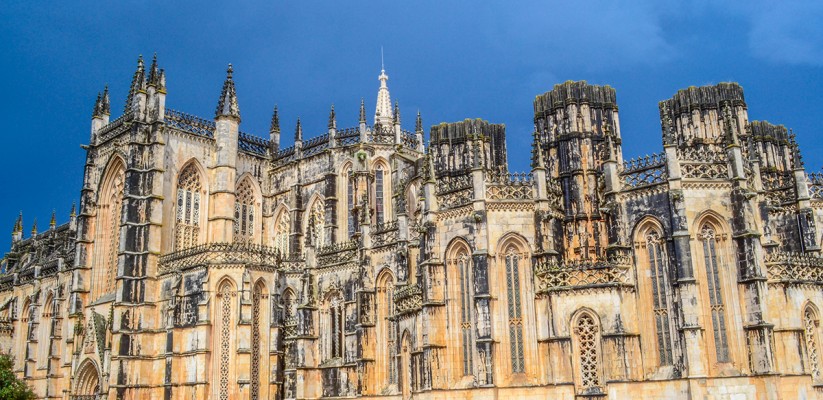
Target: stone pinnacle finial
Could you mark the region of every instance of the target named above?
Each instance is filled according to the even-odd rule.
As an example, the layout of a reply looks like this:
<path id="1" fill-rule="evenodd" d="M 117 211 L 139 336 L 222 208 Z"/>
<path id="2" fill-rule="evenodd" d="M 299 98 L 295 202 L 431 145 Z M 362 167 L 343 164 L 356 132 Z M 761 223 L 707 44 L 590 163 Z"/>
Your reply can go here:
<path id="1" fill-rule="evenodd" d="M 335 129 L 336 127 L 336 116 L 334 106 L 332 103 L 329 118 L 328 129 Z"/>
<path id="2" fill-rule="evenodd" d="M 385 71 L 382 69 L 378 78 L 380 82 L 380 86 L 378 91 L 375 115 L 375 125 L 389 126 L 393 123 L 392 106 L 389 90 L 387 86 L 387 82 L 389 78 Z"/>
<path id="3" fill-rule="evenodd" d="M 150 68 L 149 67 L 148 85 L 158 87 L 160 83 L 160 75 L 159 68 L 157 62 L 157 56 L 156 51 L 153 56 L 152 62 Z"/>
<path id="4" fill-rule="evenodd" d="M 226 79 L 223 86 L 215 114 L 215 118 L 226 117 L 235 118 L 239 123 L 240 119 L 240 112 L 233 79 L 233 68 L 231 62 L 228 66 L 226 73 Z"/>
<path id="5" fill-rule="evenodd" d="M 102 108 L 101 110 L 103 115 L 109 115 L 111 114 L 109 93 L 108 86 L 107 84 L 106 84 L 103 92 L 101 102 Z"/>
<path id="6" fill-rule="evenodd" d="M 366 122 L 366 118 L 364 101 L 361 97 L 360 110 L 359 117 L 359 121 L 360 123 L 364 123 Z"/>
<path id="7" fill-rule="evenodd" d="M 415 128 L 415 132 L 422 132 L 423 130 L 422 120 L 420 111 L 418 110 L 416 118 Z"/>
<path id="8" fill-rule="evenodd" d="M 303 132 L 300 118 L 298 116 L 297 120 L 295 132 L 295 142 L 302 141 Z"/>
<path id="9" fill-rule="evenodd" d="M 36 236 L 38 231 L 37 228 L 37 222 L 36 217 L 33 222 L 33 225 L 31 230 L 31 234 L 32 236 Z"/>
<path id="10" fill-rule="evenodd" d="M 532 168 L 542 168 L 545 166 L 544 163 L 543 154 L 539 138 L 539 134 L 536 129 L 533 134 L 532 153 Z"/>
<path id="11" fill-rule="evenodd" d="M 396 99 L 394 106 L 394 123 L 399 125 L 401 122 L 400 111 L 398 102 Z"/>
<path id="12" fill-rule="evenodd" d="M 20 212 L 14 226 L 13 233 L 22 233 L 23 227 L 23 214 L 21 210 Z"/>
<path id="13" fill-rule="evenodd" d="M 52 231 L 56 226 L 56 211 L 53 209 L 49 226 Z"/>
<path id="14" fill-rule="evenodd" d="M 133 109 L 135 96 L 141 91 L 145 91 L 146 87 L 145 70 L 142 55 L 140 55 L 138 59 L 136 71 L 135 71 L 128 96 L 124 108 L 124 114 Z"/>
<path id="15" fill-rule="evenodd" d="M 102 116 L 102 95 L 99 91 L 97 95 L 97 96 L 93 110 L 92 118 L 97 118 Z"/>
<path id="16" fill-rule="evenodd" d="M 276 133 L 280 133 L 280 126 L 279 115 L 278 106 L 276 105 L 275 104 L 274 108 L 270 126 L 270 132 Z"/>
<path id="17" fill-rule="evenodd" d="M 70 213 L 70 217 L 75 217 L 76 215 L 76 203 L 74 202 L 73 201 Z"/>

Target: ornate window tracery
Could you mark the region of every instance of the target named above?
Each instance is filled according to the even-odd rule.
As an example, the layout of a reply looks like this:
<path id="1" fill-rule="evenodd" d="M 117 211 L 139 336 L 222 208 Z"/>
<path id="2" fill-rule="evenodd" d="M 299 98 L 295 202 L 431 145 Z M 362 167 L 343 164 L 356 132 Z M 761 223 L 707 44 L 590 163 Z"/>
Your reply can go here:
<path id="1" fill-rule="evenodd" d="M 200 225 L 201 192 L 202 188 L 199 173 L 194 165 L 190 164 L 181 171 L 178 178 L 175 233 L 175 250 L 180 250 L 195 246 L 199 243 Z"/>
<path id="2" fill-rule="evenodd" d="M 232 288 L 228 283 L 224 283 L 219 290 L 220 320 L 219 347 L 219 400 L 229 400 L 229 373 L 231 354 L 231 345 L 232 307 L 231 303 L 232 293 Z"/>
<path id="3" fill-rule="evenodd" d="M 291 221 L 290 216 L 287 210 L 283 210 L 279 215 L 276 221 L 274 229 L 274 246 L 285 258 L 290 252 L 290 233 Z"/>
<path id="4" fill-rule="evenodd" d="M 600 391 L 602 382 L 600 374 L 600 369 L 601 357 L 599 353 L 600 328 L 597 319 L 587 312 L 584 312 L 578 317 L 573 331 L 575 335 L 581 383 L 583 390 L 587 392 Z"/>
<path id="5" fill-rule="evenodd" d="M 393 299 L 394 293 L 394 281 L 390 274 L 386 273 L 379 281 L 377 289 L 378 294 L 377 305 L 378 312 L 377 321 L 380 326 L 380 341 L 387 344 L 385 348 L 381 345 L 381 351 L 385 358 L 385 379 L 387 384 L 392 384 L 397 383 L 397 368 L 396 364 L 397 348 L 396 328 L 392 317 L 395 313 L 395 304 Z"/>
<path id="6" fill-rule="evenodd" d="M 236 194 L 235 211 L 234 236 L 236 241 L 248 242 L 252 242 L 255 234 L 255 193 L 253 188 L 248 179 L 244 179 L 237 188 Z"/>
<path id="7" fill-rule="evenodd" d="M 813 309 L 811 307 L 807 306 L 804 311 L 803 319 L 804 323 L 804 333 L 806 344 L 808 360 L 811 372 L 812 378 L 816 382 L 821 380 L 821 376 L 819 356 L 818 339 L 818 334 L 817 334 L 819 323 L 817 316 Z"/>
<path id="8" fill-rule="evenodd" d="M 385 173 L 383 168 L 380 164 L 375 171 L 375 213 L 376 223 L 379 225 L 384 223 L 385 219 L 385 195 L 384 191 L 385 179 L 384 175 Z"/>
<path id="9" fill-rule="evenodd" d="M 328 336 L 324 338 L 322 345 L 325 360 L 344 357 L 344 349 L 345 313 L 343 301 L 338 292 L 327 298 L 322 313 L 324 314 L 321 320 L 321 332 L 328 332 Z"/>
<path id="10" fill-rule="evenodd" d="M 672 343 L 669 314 L 669 286 L 667 272 L 667 264 L 664 250 L 665 242 L 661 240 L 660 234 L 653 230 L 646 235 L 646 247 L 650 272 L 650 276 L 654 318 L 657 341 L 657 345 L 660 365 L 671 365 L 673 361 L 672 348 Z"/>
<path id="11" fill-rule="evenodd" d="M 520 263 L 520 256 L 516 251 L 515 246 L 510 246 L 505 254 L 506 274 L 507 300 L 507 309 L 509 333 L 511 364 L 513 373 L 520 373 L 525 372 L 525 361 L 523 337 L 523 321 L 521 300 Z"/>
<path id="12" fill-rule="evenodd" d="M 265 297 L 262 284 L 256 284 L 253 290 L 252 299 L 252 333 L 251 341 L 252 351 L 250 374 L 251 379 L 250 386 L 250 399 L 257 400 L 260 398 L 260 388 L 261 384 L 260 379 L 261 346 L 262 342 L 261 335 L 261 304 Z"/>
<path id="13" fill-rule="evenodd" d="M 473 305 L 473 291 L 471 267 L 467 253 L 463 251 L 457 255 L 457 267 L 459 275 L 460 292 L 461 322 L 461 339 L 462 349 L 463 375 L 473 375 L 473 334 L 472 319 L 474 306 Z"/>
<path id="14" fill-rule="evenodd" d="M 320 199 L 316 199 L 313 203 L 309 211 L 308 224 L 306 231 L 308 235 L 308 242 L 316 248 L 322 247 L 326 245 L 325 236 L 325 208 L 323 203 Z"/>
<path id="15" fill-rule="evenodd" d="M 96 299 L 114 292 L 117 269 L 120 240 L 120 227 L 124 192 L 125 166 L 121 160 L 116 159 L 109 167 L 104 179 L 100 195 L 101 199 L 98 212 L 99 221 L 98 226 L 99 233 L 97 239 L 99 246 L 96 259 L 96 266 L 92 281 L 92 300 Z"/>
<path id="16" fill-rule="evenodd" d="M 700 236 L 702 241 L 706 274 L 707 287 L 708 291 L 716 356 L 718 362 L 729 362 L 730 360 L 728 340 L 726 328 L 725 306 L 723 296 L 720 276 L 721 272 L 721 268 L 717 251 L 717 240 L 715 228 L 709 224 L 704 224 L 701 230 Z"/>
<path id="17" fill-rule="evenodd" d="M 347 208 L 346 212 L 347 220 L 347 230 L 350 238 L 352 236 L 356 233 L 356 222 L 355 217 L 353 212 L 355 192 L 354 187 L 354 183 L 352 179 L 347 179 L 346 190 L 346 194 Z"/>

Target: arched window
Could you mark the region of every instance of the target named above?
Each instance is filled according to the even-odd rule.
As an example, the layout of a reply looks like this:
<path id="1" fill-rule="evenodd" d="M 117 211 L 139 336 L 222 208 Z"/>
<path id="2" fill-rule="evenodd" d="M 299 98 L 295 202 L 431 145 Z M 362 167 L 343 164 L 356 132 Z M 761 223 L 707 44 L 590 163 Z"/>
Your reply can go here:
<path id="1" fill-rule="evenodd" d="M 389 272 L 385 272 L 378 278 L 377 293 L 377 304 L 378 344 L 377 352 L 383 360 L 380 364 L 386 365 L 381 370 L 381 384 L 393 384 L 397 382 L 396 358 L 397 353 L 396 332 L 395 325 L 391 317 L 395 314 L 395 306 L 393 297 L 394 293 L 394 280 Z"/>
<path id="2" fill-rule="evenodd" d="M 729 349 L 726 326 L 725 307 L 720 277 L 721 273 L 721 266 L 719 262 L 717 243 L 716 230 L 712 225 L 707 223 L 701 229 L 700 236 L 702 243 L 706 275 L 707 286 L 712 323 L 713 333 L 717 362 L 730 362 Z"/>
<path id="3" fill-rule="evenodd" d="M 175 250 L 180 250 L 194 246 L 199 243 L 200 223 L 201 191 L 202 189 L 199 172 L 193 164 L 190 164 L 180 172 L 178 179 L 176 213 L 175 240 Z"/>
<path id="4" fill-rule="evenodd" d="M 234 297 L 233 286 L 228 282 L 224 282 L 220 287 L 218 291 L 219 319 L 220 328 L 218 337 L 219 345 L 218 349 L 219 353 L 218 382 L 218 396 L 220 400 L 228 400 L 230 397 L 230 386 L 231 350 L 232 342 L 231 335 L 233 323 L 232 312 L 232 298 Z"/>
<path id="5" fill-rule="evenodd" d="M 288 211 L 284 209 L 281 211 L 276 220 L 274 230 L 274 247 L 285 257 L 289 255 L 290 251 L 290 232 L 291 220 Z"/>
<path id="6" fill-rule="evenodd" d="M 306 231 L 308 243 L 316 248 L 322 247 L 326 245 L 325 236 L 325 208 L 322 200 L 318 198 L 313 202 L 309 212 L 308 223 Z"/>
<path id="7" fill-rule="evenodd" d="M 661 235 L 655 228 L 645 231 L 645 249 L 649 274 L 648 286 L 650 288 L 659 361 L 660 365 L 672 365 L 673 360 L 672 347 L 672 339 L 670 326 L 668 269 L 665 248 L 665 240 L 661 239 Z"/>
<path id="8" fill-rule="evenodd" d="M 463 375 L 473 375 L 473 332 L 472 321 L 474 305 L 473 298 L 473 290 L 471 268 L 468 255 L 464 250 L 457 257 L 457 268 L 459 272 L 460 296 L 461 318 L 461 335 L 463 366 Z"/>
<path id="9" fill-rule="evenodd" d="M 320 332 L 324 332 L 328 335 L 322 340 L 324 359 L 327 360 L 344 357 L 344 344 L 345 316 L 343 300 L 338 291 L 326 296 L 326 300 L 322 311 L 321 326 Z"/>
<path id="10" fill-rule="evenodd" d="M 821 375 L 819 359 L 819 342 L 818 337 L 819 321 L 816 313 L 811 306 L 807 306 L 804 311 L 803 317 L 804 327 L 804 333 L 806 344 L 808 361 L 812 378 L 815 382 L 821 381 Z"/>
<path id="11" fill-rule="evenodd" d="M 576 319 L 573 329 L 575 337 L 576 357 L 578 364 L 580 376 L 580 384 L 583 393 L 595 393 L 601 391 L 602 384 L 601 369 L 600 365 L 602 361 L 600 353 L 600 328 L 598 319 L 588 312 L 582 312 Z"/>
<path id="12" fill-rule="evenodd" d="M 505 254 L 507 299 L 507 310 L 509 334 L 511 364 L 513 373 L 521 373 L 525 372 L 525 361 L 523 337 L 523 323 L 520 272 L 521 255 L 517 251 L 516 247 L 512 245 L 508 247 Z"/>
<path id="13" fill-rule="evenodd" d="M 99 198 L 95 259 L 95 266 L 92 278 L 92 301 L 114 292 L 120 242 L 120 229 L 123 199 L 124 195 L 125 163 L 119 158 L 115 158 L 108 167 L 101 184 Z"/>
<path id="14" fill-rule="evenodd" d="M 265 286 L 262 282 L 258 282 L 254 287 L 252 295 L 252 324 L 251 351 L 252 355 L 250 373 L 251 380 L 250 385 L 250 399 L 257 400 L 260 398 L 261 377 L 261 350 L 265 350 L 261 345 L 265 343 L 261 333 L 261 327 L 262 313 L 265 308 L 261 306 L 267 298 L 265 291 Z"/>
<path id="15" fill-rule="evenodd" d="M 377 165 L 375 172 L 375 220 L 378 225 L 384 224 L 385 220 L 385 176 L 385 172 L 382 165 Z"/>
<path id="16" fill-rule="evenodd" d="M 234 231 L 235 241 L 250 243 L 253 241 L 255 230 L 255 193 L 252 185 L 248 178 L 241 181 L 236 190 L 235 213 Z"/>

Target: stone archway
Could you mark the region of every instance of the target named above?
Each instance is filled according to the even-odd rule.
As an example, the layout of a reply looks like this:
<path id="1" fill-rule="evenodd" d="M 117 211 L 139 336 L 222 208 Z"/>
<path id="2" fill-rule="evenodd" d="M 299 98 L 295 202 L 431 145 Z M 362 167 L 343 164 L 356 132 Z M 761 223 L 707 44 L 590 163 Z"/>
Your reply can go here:
<path id="1" fill-rule="evenodd" d="M 94 362 L 88 359 L 82 363 L 75 376 L 74 391 L 73 399 L 84 400 L 94 400 L 100 392 L 100 374 L 98 369 Z"/>

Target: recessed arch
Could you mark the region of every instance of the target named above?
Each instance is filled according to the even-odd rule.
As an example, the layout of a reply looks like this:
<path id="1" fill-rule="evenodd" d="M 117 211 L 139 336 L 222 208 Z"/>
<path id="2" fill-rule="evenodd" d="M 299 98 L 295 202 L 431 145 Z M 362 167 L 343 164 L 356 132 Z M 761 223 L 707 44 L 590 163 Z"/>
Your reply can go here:
<path id="1" fill-rule="evenodd" d="M 510 372 L 516 374 L 526 372 L 526 359 L 530 350 L 526 345 L 530 339 L 531 331 L 524 328 L 532 325 L 530 314 L 524 310 L 524 305 L 529 305 L 529 298 L 523 294 L 534 293 L 530 286 L 531 266 L 530 247 L 526 238 L 515 232 L 508 232 L 499 239 L 496 252 L 497 267 L 490 269 L 489 273 L 499 284 L 492 286 L 501 300 L 498 312 L 505 316 L 504 322 L 506 326 L 501 348 L 508 353 Z"/>
<path id="2" fill-rule="evenodd" d="M 234 226 L 234 240 L 240 242 L 252 243 L 257 242 L 260 235 L 260 229 L 262 226 L 261 210 L 262 206 L 261 199 L 261 192 L 257 182 L 251 174 L 245 172 L 237 181 L 235 185 L 235 203 Z"/>
<path id="3" fill-rule="evenodd" d="M 99 395 L 101 390 L 100 384 L 101 380 L 100 371 L 95 361 L 89 358 L 87 358 L 80 363 L 74 378 L 75 385 L 73 391 L 74 395 L 87 396 Z"/>
<path id="4" fill-rule="evenodd" d="M 602 333 L 600 316 L 594 311 L 586 307 L 582 307 L 573 313 L 570 319 L 570 329 L 573 339 L 574 362 L 576 372 L 575 383 L 580 393 L 602 393 L 603 379 L 603 359 L 601 347 L 601 337 Z"/>
<path id="5" fill-rule="evenodd" d="M 699 214 L 695 219 L 692 227 L 694 232 L 700 232 L 703 226 L 708 223 L 714 226 L 717 233 L 720 234 L 725 234 L 726 232 L 730 232 L 729 225 L 726 218 L 722 217 L 720 214 L 713 210 L 705 210 Z"/>
<path id="6" fill-rule="evenodd" d="M 323 196 L 316 193 L 310 197 L 308 202 L 303 223 L 305 235 L 305 244 L 314 246 L 316 248 L 324 247 L 328 244 L 326 240 L 326 220 L 327 216 L 325 210 L 325 202 Z"/>
<path id="7" fill-rule="evenodd" d="M 114 292 L 118 267 L 118 257 L 120 245 L 123 200 L 125 196 L 125 181 L 126 163 L 124 158 L 118 154 L 113 154 L 109 160 L 101 179 L 98 194 L 94 249 L 94 263 L 91 276 L 91 297 L 92 301 Z"/>
<path id="8" fill-rule="evenodd" d="M 199 161 L 195 159 L 189 159 L 179 170 L 175 178 L 174 195 L 175 200 L 172 220 L 175 222 L 173 248 L 177 251 L 195 246 L 200 243 L 202 228 L 205 224 L 206 213 L 201 211 L 207 209 L 208 192 L 206 184 L 208 180 Z"/>
<path id="9" fill-rule="evenodd" d="M 806 356 L 812 378 L 814 382 L 821 382 L 821 376 L 820 355 L 821 353 L 819 336 L 820 324 L 819 315 L 819 310 L 815 304 L 808 299 L 802 308 L 802 318 L 804 330 L 804 335 L 806 350 Z"/>
<path id="10" fill-rule="evenodd" d="M 634 226 L 632 233 L 632 237 L 634 237 L 636 242 L 639 237 L 644 235 L 651 230 L 656 230 L 662 235 L 666 235 L 666 231 L 663 225 L 657 217 L 651 215 L 647 215 L 638 220 L 638 221 Z"/>

